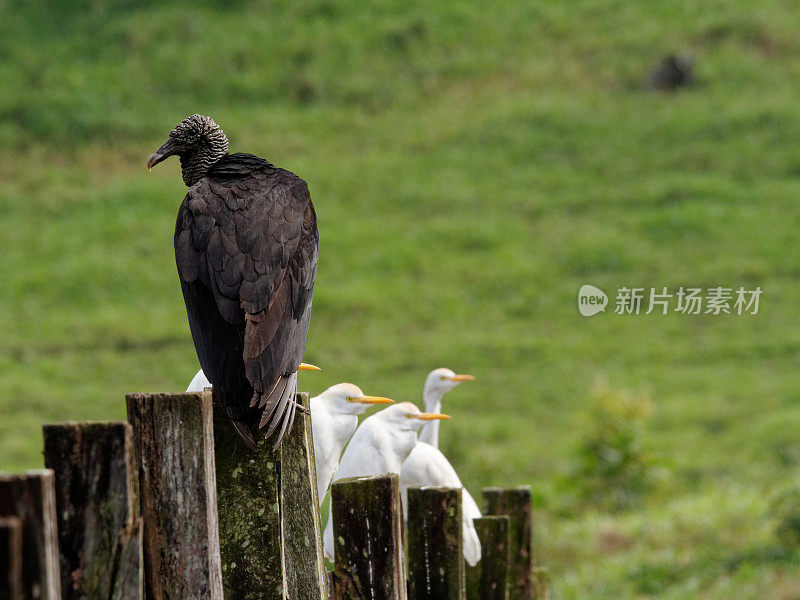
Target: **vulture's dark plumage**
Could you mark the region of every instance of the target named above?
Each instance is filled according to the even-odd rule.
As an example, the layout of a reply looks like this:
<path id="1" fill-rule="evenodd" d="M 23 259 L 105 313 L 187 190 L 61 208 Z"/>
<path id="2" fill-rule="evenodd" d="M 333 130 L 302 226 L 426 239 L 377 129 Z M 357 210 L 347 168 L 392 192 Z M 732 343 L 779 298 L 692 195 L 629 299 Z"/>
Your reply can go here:
<path id="1" fill-rule="evenodd" d="M 211 118 L 195 114 L 181 122 L 148 161 L 148 168 L 174 154 L 180 158 L 183 180 L 189 188 L 178 212 L 174 239 L 175 255 L 190 327 L 200 364 L 240 434 L 254 448 L 253 429 L 266 427 L 266 438 L 278 431 L 275 447 L 292 425 L 295 413 L 296 375 L 306 344 L 318 256 L 318 234 L 316 217 L 305 180 L 252 154 L 228 154 L 228 142 L 223 132 Z"/>

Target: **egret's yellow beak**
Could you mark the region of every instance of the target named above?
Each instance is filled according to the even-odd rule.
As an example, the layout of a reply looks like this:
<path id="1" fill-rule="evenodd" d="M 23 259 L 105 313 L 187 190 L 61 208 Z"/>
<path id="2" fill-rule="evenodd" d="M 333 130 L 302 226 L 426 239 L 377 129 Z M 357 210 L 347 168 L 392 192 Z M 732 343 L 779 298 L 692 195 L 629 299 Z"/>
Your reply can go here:
<path id="1" fill-rule="evenodd" d="M 475 379 L 475 377 L 471 375 L 465 374 L 457 374 L 451 377 L 447 376 L 443 376 L 443 379 L 449 380 L 455 382 L 471 381 Z"/>
<path id="2" fill-rule="evenodd" d="M 321 368 L 318 367 L 314 365 L 303 363 L 302 362 L 298 368 L 298 371 L 321 371 Z"/>
<path id="3" fill-rule="evenodd" d="M 421 413 L 414 415 L 407 415 L 411 418 L 415 418 L 426 421 L 436 420 L 451 419 L 450 415 L 439 413 Z"/>
<path id="4" fill-rule="evenodd" d="M 372 396 L 366 395 L 362 397 L 349 397 L 348 400 L 350 402 L 366 404 L 372 405 L 377 404 L 390 404 L 395 402 L 391 398 Z"/>

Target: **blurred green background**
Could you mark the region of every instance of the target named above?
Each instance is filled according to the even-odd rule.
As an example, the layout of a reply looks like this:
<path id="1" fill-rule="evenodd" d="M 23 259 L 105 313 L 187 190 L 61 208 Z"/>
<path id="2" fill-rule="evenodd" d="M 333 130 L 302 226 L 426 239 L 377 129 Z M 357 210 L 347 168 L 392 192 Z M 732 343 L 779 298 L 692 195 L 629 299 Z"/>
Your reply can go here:
<path id="1" fill-rule="evenodd" d="M 183 390 L 197 369 L 171 251 L 174 219 L 184 191 L 175 159 L 147 174 L 143 163 L 177 122 L 195 111 L 213 116 L 227 132 L 232 150 L 254 152 L 308 180 L 320 223 L 321 255 L 307 359 L 325 370 L 302 376 L 301 387 L 315 394 L 339 380 L 358 383 L 366 392 L 419 402 L 426 372 L 441 365 L 477 376 L 446 397 L 441 446 L 474 494 L 484 485 L 532 484 L 536 502 L 535 557 L 552 569 L 553 599 L 800 599 L 800 491 L 800 412 L 798 408 L 800 229 L 800 13 L 791 2 L 493 2 L 307 1 L 241 2 L 2 2 L 0 14 L 0 469 L 13 470 L 40 466 L 42 422 L 124 417 L 124 392 Z M 620 287 L 762 287 L 759 315 L 579 315 L 575 296 L 585 282 L 612 294 Z M 695 59 L 697 84 L 673 94 L 645 91 L 642 85 L 652 64 L 676 50 Z"/>

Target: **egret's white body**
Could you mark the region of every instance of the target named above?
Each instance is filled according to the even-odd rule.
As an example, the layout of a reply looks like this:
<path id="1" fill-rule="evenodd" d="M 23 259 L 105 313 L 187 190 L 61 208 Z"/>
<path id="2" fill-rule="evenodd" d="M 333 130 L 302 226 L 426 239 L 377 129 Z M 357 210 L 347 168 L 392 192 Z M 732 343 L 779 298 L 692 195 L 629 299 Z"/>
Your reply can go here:
<path id="1" fill-rule="evenodd" d="M 426 422 L 420 430 L 419 441 L 404 462 L 400 474 L 400 489 L 403 500 L 404 513 L 407 519 L 407 491 L 409 487 L 421 487 L 432 486 L 462 488 L 462 515 L 463 549 L 465 559 L 472 567 L 481 559 L 481 545 L 472 519 L 482 517 L 480 510 L 472 497 L 464 487 L 451 464 L 438 448 L 438 433 L 439 421 Z M 464 381 L 473 380 L 469 375 L 458 375 L 448 369 L 441 368 L 433 371 L 428 375 L 423 392 L 423 399 L 426 413 L 441 413 L 442 408 L 441 403 L 443 395 Z"/>
<path id="2" fill-rule="evenodd" d="M 424 422 L 431 419 L 448 417 L 444 415 L 431 415 L 420 412 L 416 406 L 408 402 L 402 402 L 389 407 L 365 419 L 358 428 L 346 448 L 333 478 L 333 482 L 350 477 L 359 477 L 395 473 L 399 475 L 404 461 L 417 443 L 417 432 Z M 323 537 L 324 554 L 330 560 L 334 560 L 334 550 L 332 524 L 332 519 L 329 515 Z"/>
<path id="3" fill-rule="evenodd" d="M 399 482 L 405 518 L 408 519 L 407 508 L 407 490 L 411 487 L 426 487 L 430 486 L 456 488 L 462 488 L 462 521 L 463 551 L 464 557 L 468 564 L 475 566 L 481 559 L 481 545 L 472 520 L 481 517 L 481 513 L 475 501 L 463 485 L 454 469 L 440 450 L 423 442 L 418 442 L 403 464 L 401 469 Z"/>
<path id="4" fill-rule="evenodd" d="M 350 383 L 340 383 L 329 388 L 319 395 L 310 400 L 311 415 L 318 495 L 321 504 L 336 472 L 342 452 L 358 426 L 358 415 L 366 411 L 370 405 L 391 403 L 391 399 L 364 395 L 360 388 Z"/>
<path id="5" fill-rule="evenodd" d="M 202 392 L 205 388 L 212 387 L 212 384 L 210 383 L 202 369 L 197 372 L 197 373 L 192 380 L 186 390 L 186 392 Z"/>

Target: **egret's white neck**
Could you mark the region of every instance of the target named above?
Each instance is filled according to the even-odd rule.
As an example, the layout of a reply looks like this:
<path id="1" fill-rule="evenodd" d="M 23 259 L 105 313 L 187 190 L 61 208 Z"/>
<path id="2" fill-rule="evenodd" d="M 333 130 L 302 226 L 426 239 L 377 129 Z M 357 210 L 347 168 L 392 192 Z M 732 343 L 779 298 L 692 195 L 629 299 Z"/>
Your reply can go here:
<path id="1" fill-rule="evenodd" d="M 444 392 L 437 390 L 432 390 L 426 387 L 423 392 L 423 403 L 425 408 L 425 412 L 432 413 L 442 413 L 442 399 Z M 434 420 L 425 423 L 420 430 L 419 436 L 419 440 L 432 446 L 438 449 L 439 430 L 440 420 Z"/>

